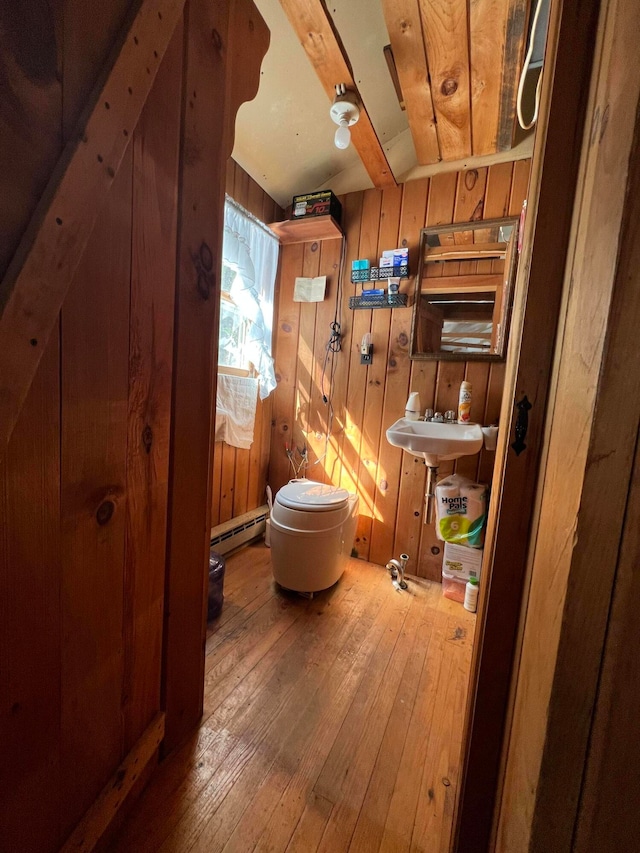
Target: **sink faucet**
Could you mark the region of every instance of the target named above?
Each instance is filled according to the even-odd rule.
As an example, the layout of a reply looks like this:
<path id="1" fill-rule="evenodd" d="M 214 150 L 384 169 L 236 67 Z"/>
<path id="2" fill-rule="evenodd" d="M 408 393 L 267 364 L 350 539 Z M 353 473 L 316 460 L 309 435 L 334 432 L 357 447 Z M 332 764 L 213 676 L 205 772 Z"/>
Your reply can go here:
<path id="1" fill-rule="evenodd" d="M 446 418 L 442 413 L 437 411 L 434 414 L 434 410 L 431 408 L 427 408 L 424 415 L 421 419 L 427 422 L 444 422 Z M 447 411 L 447 416 L 449 413 Z"/>

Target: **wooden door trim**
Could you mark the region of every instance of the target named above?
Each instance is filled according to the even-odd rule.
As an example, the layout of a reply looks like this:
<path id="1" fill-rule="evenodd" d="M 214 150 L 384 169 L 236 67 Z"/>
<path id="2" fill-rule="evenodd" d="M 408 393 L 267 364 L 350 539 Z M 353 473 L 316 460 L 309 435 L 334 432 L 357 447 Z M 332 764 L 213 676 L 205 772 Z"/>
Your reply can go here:
<path id="1" fill-rule="evenodd" d="M 634 646 L 628 630 L 623 643 L 611 638 L 622 626 L 611 609 L 612 595 L 624 588 L 624 564 L 619 562 L 625 526 L 630 524 L 628 497 L 640 419 L 640 352 L 636 344 L 640 307 L 638 295 L 640 157 L 639 136 L 640 64 L 634 32 L 637 10 L 632 0 L 611 0 L 603 5 L 587 124 L 589 131 L 581 171 L 581 190 L 573 225 L 574 240 L 565 279 L 571 282 L 554 376 L 554 392 L 549 414 L 544 479 L 539 487 L 540 507 L 535 524 L 535 547 L 531 555 L 531 576 L 496 841 L 499 849 L 564 850 L 636 849 L 639 827 L 632 804 L 626 809 L 618 802 L 634 803 L 632 787 L 620 798 L 620 782 L 627 783 L 634 756 L 626 726 L 614 717 L 627 704 L 628 721 L 634 716 L 633 679 L 622 666 L 617 686 L 610 685 L 603 667 L 605 644 L 616 651 Z M 609 692 L 610 708 L 601 708 L 606 728 L 591 729 L 599 681 Z M 574 837 L 578 804 L 585 785 L 592 814 Z M 618 744 L 603 733 L 620 732 Z M 601 767 L 591 774 L 604 755 Z"/>
<path id="2" fill-rule="evenodd" d="M 553 356 L 577 184 L 599 5 L 599 0 L 585 0 L 580 4 L 566 4 L 552 0 L 542 103 L 535 145 L 522 252 L 519 266 L 494 479 L 501 486 L 492 499 L 488 524 L 486 565 L 490 566 L 481 594 L 467 710 L 461 779 L 451 847 L 460 853 L 484 853 L 489 847 L 496 794 L 500 777 L 500 762 L 505 724 L 509 712 L 511 675 L 518 642 L 518 625 L 527 564 L 528 546 L 542 449 L 546 407 L 552 375 Z M 527 449 L 517 457 L 511 447 L 519 403 L 525 396 L 534 406 L 528 413 Z"/>
<path id="3" fill-rule="evenodd" d="M 173 751 L 199 723 L 203 705 L 207 575 L 211 522 L 211 451 L 215 406 L 221 258 L 226 167 L 233 145 L 235 118 L 241 104 L 253 98 L 258 90 L 260 66 L 269 44 L 270 33 L 252 0 L 231 0 L 227 3 L 212 3 L 208 0 L 190 0 L 186 6 L 184 87 L 179 195 L 175 333 L 165 606 L 162 699 L 167 718 L 163 754 Z"/>

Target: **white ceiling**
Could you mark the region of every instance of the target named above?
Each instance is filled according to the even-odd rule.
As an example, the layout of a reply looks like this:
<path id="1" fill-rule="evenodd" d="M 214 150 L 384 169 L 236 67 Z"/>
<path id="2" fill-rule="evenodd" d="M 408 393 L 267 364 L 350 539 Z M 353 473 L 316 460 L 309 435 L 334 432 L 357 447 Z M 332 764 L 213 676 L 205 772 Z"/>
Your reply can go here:
<path id="1" fill-rule="evenodd" d="M 371 187 L 372 183 L 353 146 L 341 151 L 333 145 L 335 126 L 329 116 L 330 102 L 278 0 L 254 0 L 271 33 L 270 46 L 262 65 L 260 85 L 256 99 L 242 106 L 238 112 L 233 157 L 283 208 L 289 205 L 293 195 L 328 187 L 340 194 Z M 380 0 L 334 0 L 327 4 L 352 65 L 354 78 L 397 181 L 445 169 L 450 170 L 470 167 L 468 161 L 449 162 L 429 167 L 419 167 L 405 112 L 401 110 L 382 50 L 389 41 Z M 530 155 L 532 134 L 519 147 L 496 158 L 507 160 Z"/>
<path id="2" fill-rule="evenodd" d="M 282 206 L 287 206 L 294 194 L 304 193 L 331 184 L 333 178 L 346 170 L 354 174 L 349 183 L 353 190 L 373 186 L 354 148 L 339 150 L 332 144 L 336 126 L 329 117 L 330 103 L 278 0 L 254 0 L 271 32 L 270 46 L 262 66 L 260 86 L 257 98 L 241 107 L 237 117 L 234 159 Z M 403 164 L 416 161 L 406 117 L 399 105 L 383 54 L 383 48 L 389 41 L 379 0 L 334 0 L 328 6 L 351 61 L 356 82 L 380 140 L 389 153 L 394 147 L 393 142 L 403 133 L 405 137 Z"/>

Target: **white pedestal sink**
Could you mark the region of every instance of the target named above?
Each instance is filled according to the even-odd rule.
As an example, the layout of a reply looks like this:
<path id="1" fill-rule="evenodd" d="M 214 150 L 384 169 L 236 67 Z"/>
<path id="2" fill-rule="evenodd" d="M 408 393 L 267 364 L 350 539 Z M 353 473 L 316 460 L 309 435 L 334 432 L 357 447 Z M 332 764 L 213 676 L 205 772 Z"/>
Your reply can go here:
<path id="1" fill-rule="evenodd" d="M 462 456 L 476 454 L 483 446 L 483 434 L 479 424 L 464 424 L 414 420 L 402 417 L 386 430 L 386 435 L 389 443 L 417 456 L 424 458 L 428 467 L 438 469 L 440 462 L 456 459 Z"/>

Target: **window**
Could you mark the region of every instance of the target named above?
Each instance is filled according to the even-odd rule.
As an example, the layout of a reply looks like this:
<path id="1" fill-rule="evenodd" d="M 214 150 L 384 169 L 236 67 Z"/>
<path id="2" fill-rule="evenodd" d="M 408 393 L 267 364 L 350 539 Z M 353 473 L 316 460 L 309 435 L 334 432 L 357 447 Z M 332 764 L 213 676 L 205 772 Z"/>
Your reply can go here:
<path id="1" fill-rule="evenodd" d="M 226 367 L 233 372 L 253 370 L 259 379 L 260 396 L 263 400 L 276 386 L 273 364 L 271 353 L 274 292 L 279 246 L 278 240 L 267 227 L 227 196 L 225 203 L 225 223 L 224 227 L 219 346 L 219 368 L 223 373 Z"/>
<path id="2" fill-rule="evenodd" d="M 246 353 L 247 338 L 249 321 L 242 314 L 230 295 L 231 286 L 236 272 L 223 263 L 222 277 L 219 340 L 219 368 L 231 368 L 248 372 L 249 365 Z"/>

